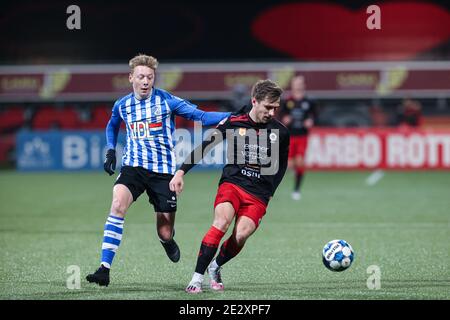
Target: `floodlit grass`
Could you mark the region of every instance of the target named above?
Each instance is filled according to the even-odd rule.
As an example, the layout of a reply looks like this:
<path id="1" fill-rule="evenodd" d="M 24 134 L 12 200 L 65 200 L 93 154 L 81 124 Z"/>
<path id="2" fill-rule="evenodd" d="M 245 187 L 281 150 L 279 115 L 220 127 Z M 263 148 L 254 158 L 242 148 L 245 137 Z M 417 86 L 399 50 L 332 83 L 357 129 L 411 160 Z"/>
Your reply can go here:
<path id="1" fill-rule="evenodd" d="M 194 296 L 183 293 L 194 269 L 200 242 L 212 221 L 213 212 L 212 208 L 220 172 L 193 172 L 186 176 L 185 191 L 179 199 L 176 226 L 176 239 L 183 255 L 177 265 L 170 262 L 157 238 L 154 213 L 145 192 L 130 209 L 125 222 L 123 239 L 112 268 L 110 286 L 106 288 L 87 283 L 84 277 L 98 267 L 104 223 L 109 210 L 114 179 L 102 173 L 21 173 L 4 171 L 0 173 L 0 299 L 287 299 L 450 299 L 449 247 L 450 239 L 450 172 L 388 172 L 375 186 L 366 186 L 365 180 L 371 172 L 307 172 L 303 187 L 303 198 L 299 203 L 290 199 L 293 175 L 287 174 L 269 208 L 258 231 L 249 239 L 241 253 L 222 268 L 225 293 L 217 294 L 206 288 L 203 294 Z M 326 241 L 338 238 L 347 240 L 355 249 L 355 261 L 349 269 L 340 273 L 331 272 L 322 265 L 321 250 Z M 67 268 L 72 265 L 79 266 L 81 273 L 81 289 L 67 289 Z M 380 290 L 369 290 L 367 267 L 377 265 L 381 270 Z"/>

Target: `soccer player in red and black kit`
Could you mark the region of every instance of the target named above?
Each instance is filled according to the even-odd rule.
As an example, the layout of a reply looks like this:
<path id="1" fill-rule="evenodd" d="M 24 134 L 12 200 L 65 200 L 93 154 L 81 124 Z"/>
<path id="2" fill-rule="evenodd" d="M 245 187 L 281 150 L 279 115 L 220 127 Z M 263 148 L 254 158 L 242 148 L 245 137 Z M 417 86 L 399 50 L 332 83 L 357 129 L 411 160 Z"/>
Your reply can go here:
<path id="1" fill-rule="evenodd" d="M 305 92 L 305 81 L 304 77 L 300 75 L 292 78 L 291 83 L 291 93 L 289 97 L 283 101 L 280 110 L 280 118 L 283 124 L 287 126 L 290 132 L 291 138 L 288 167 L 294 170 L 295 176 L 295 181 L 294 190 L 292 193 L 292 199 L 297 200 L 301 199 L 300 189 L 305 169 L 305 160 L 308 138 L 309 129 L 314 125 L 316 114 L 316 108 L 315 103 L 307 98 Z"/>
<path id="2" fill-rule="evenodd" d="M 260 80 L 252 87 L 252 108 L 250 112 L 232 116 L 220 123 L 208 139 L 195 149 L 178 170 L 169 185 L 171 189 L 179 194 L 183 188 L 183 176 L 205 155 L 217 144 L 227 138 L 227 163 L 224 167 L 214 205 L 214 221 L 202 240 L 193 277 L 186 289 L 188 293 L 202 293 L 202 285 L 206 268 L 210 277 L 210 288 L 216 291 L 223 291 L 223 286 L 220 270 L 223 265 L 238 254 L 251 234 L 257 229 L 265 213 L 268 204 L 284 175 L 287 167 L 289 144 L 289 130 L 274 117 L 276 111 L 279 107 L 282 89 L 271 80 Z M 216 258 L 214 258 L 222 238 L 234 219 L 235 223 L 232 234 L 222 245 Z"/>

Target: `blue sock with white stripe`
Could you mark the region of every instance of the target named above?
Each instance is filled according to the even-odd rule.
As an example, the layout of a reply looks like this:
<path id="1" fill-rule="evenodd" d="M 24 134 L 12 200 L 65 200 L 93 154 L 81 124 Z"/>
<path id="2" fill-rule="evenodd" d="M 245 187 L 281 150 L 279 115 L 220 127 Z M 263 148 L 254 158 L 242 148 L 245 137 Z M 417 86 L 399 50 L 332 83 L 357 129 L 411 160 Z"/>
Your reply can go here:
<path id="1" fill-rule="evenodd" d="M 113 216 L 110 214 L 107 219 L 104 229 L 104 236 L 102 246 L 102 250 L 101 263 L 105 268 L 110 268 L 116 252 L 120 244 L 122 237 L 124 219 L 119 217 Z"/>

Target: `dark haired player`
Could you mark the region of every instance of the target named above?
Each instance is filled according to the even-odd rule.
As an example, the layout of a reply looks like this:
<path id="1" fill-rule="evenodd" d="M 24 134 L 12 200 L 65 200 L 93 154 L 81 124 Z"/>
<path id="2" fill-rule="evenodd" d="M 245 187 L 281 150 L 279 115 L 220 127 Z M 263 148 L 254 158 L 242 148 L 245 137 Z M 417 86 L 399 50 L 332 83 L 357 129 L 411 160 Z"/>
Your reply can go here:
<path id="1" fill-rule="evenodd" d="M 209 139 L 205 141 L 190 154 L 169 184 L 171 189 L 179 194 L 183 188 L 183 177 L 198 161 L 212 149 L 217 144 L 227 138 L 227 155 L 228 163 L 224 166 L 217 193 L 214 206 L 214 221 L 202 240 L 193 277 L 186 289 L 188 293 L 202 293 L 202 283 L 204 279 L 204 274 L 207 268 L 210 278 L 210 288 L 217 291 L 223 291 L 223 286 L 220 270 L 223 265 L 238 254 L 243 247 L 246 241 L 257 229 L 266 211 L 267 205 L 281 181 L 287 168 L 289 141 L 289 133 L 287 128 L 274 118 L 275 112 L 279 108 L 282 89 L 270 80 L 259 80 L 252 89 L 252 109 L 248 113 L 232 116 L 219 124 Z M 232 235 L 222 244 L 218 256 L 213 260 L 222 238 L 235 219 Z"/>
<path id="2" fill-rule="evenodd" d="M 316 110 L 315 103 L 306 97 L 305 89 L 305 80 L 303 76 L 299 75 L 291 79 L 291 91 L 290 95 L 286 100 L 282 102 L 280 110 L 280 119 L 289 129 L 291 137 L 288 167 L 294 170 L 295 176 L 295 182 L 292 194 L 292 200 L 301 200 L 301 195 L 300 190 L 305 168 L 305 159 L 307 147 L 309 130 L 313 127 L 316 116 Z"/>

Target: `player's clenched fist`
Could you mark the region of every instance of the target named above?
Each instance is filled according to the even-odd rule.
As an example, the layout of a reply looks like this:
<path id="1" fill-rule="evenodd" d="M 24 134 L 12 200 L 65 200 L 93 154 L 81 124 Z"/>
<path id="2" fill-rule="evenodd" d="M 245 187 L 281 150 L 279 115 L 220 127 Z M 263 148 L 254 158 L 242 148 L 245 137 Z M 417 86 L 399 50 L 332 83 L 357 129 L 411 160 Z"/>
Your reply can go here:
<path id="1" fill-rule="evenodd" d="M 175 174 L 173 178 L 171 180 L 169 184 L 170 190 L 176 192 L 177 196 L 178 195 L 183 191 L 184 180 L 183 182 L 184 171 L 180 170 L 178 170 Z"/>
<path id="2" fill-rule="evenodd" d="M 104 169 L 109 175 L 113 175 L 116 168 L 116 153 L 114 149 L 109 149 L 106 154 L 106 156 L 104 164 Z"/>

